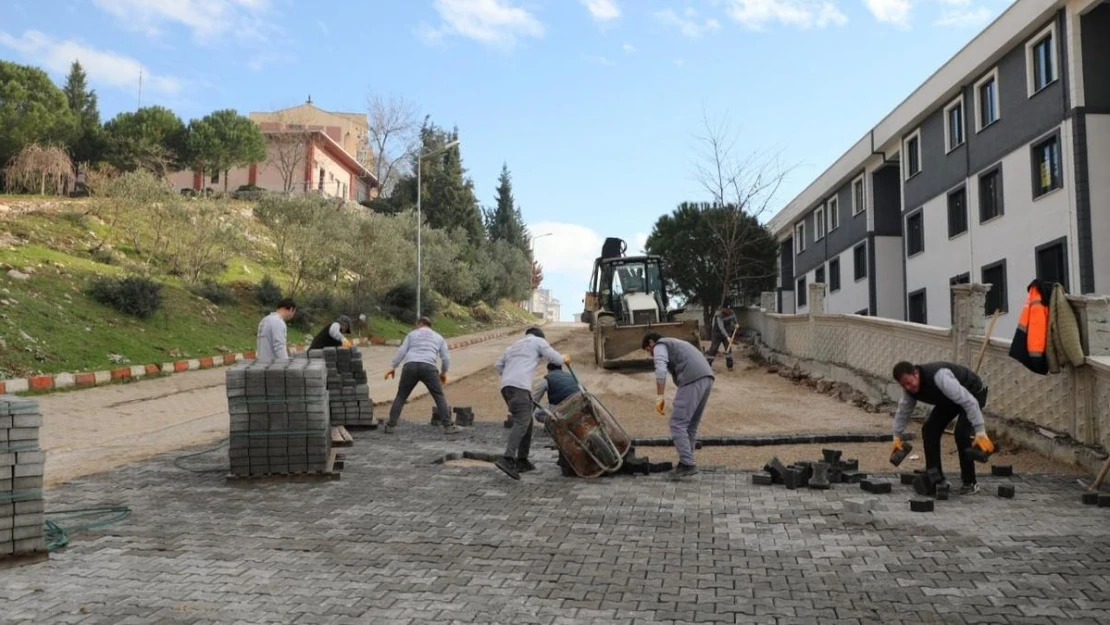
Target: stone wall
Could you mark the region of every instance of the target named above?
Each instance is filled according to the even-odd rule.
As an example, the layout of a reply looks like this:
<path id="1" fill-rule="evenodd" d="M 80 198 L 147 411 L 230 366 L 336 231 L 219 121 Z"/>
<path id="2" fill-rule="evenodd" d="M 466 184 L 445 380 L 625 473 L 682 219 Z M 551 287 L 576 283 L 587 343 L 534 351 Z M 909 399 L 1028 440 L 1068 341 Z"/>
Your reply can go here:
<path id="1" fill-rule="evenodd" d="M 1070 296 L 1080 324 L 1088 364 L 1077 369 L 1065 368 L 1060 374 L 1043 376 L 1032 373 L 1008 355 L 1012 337 L 992 336 L 984 353 L 983 348 L 990 319 L 983 314 L 985 297 L 990 285 L 956 285 L 952 287 L 956 310 L 952 329 L 873 317 L 824 313 L 825 284 L 810 284 L 808 314 L 783 316 L 759 307 L 737 311 L 743 328 L 765 355 L 789 366 L 801 366 L 812 374 L 850 384 L 869 395 L 873 402 L 896 402 L 902 390 L 891 379 L 892 366 L 899 360 L 922 362 L 945 360 L 975 368 L 982 352 L 982 365 L 979 372 L 990 388 L 987 412 L 995 418 L 988 423 L 1018 425 L 1048 440 L 1068 439 L 1097 452 L 1110 446 L 1110 298 L 1102 296 Z M 764 307 L 774 301 L 771 295 L 763 298 Z M 1054 439 L 1040 428 L 1059 435 Z"/>

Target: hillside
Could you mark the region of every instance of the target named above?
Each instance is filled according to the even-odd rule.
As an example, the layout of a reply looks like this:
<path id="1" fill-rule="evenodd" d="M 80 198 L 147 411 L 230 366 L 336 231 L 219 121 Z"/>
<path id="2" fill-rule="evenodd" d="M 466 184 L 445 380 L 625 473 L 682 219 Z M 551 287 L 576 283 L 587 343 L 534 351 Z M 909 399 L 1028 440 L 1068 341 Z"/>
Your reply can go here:
<path id="1" fill-rule="evenodd" d="M 179 272 L 151 269 L 162 261 L 167 241 L 193 236 L 186 228 L 152 235 L 153 224 L 132 214 L 107 215 L 91 200 L 0 197 L 0 379 L 50 373 L 104 369 L 121 364 L 145 364 L 252 349 L 258 319 L 269 310 L 256 299 L 257 284 L 267 275 L 284 288 L 292 280 L 276 257 L 275 244 L 267 229 L 253 217 L 251 203 L 230 201 L 218 203 L 221 223 L 235 231 L 234 248 L 212 272 L 212 284 L 189 283 Z M 303 290 L 295 296 L 305 312 L 290 325 L 290 343 L 302 343 L 334 314 L 366 314 L 368 322 L 355 329 L 358 335 L 390 339 L 402 337 L 409 325 L 385 314 L 376 297 L 343 298 L 343 284 L 335 284 L 327 292 Z M 96 279 L 146 273 L 161 284 L 164 301 L 160 311 L 146 320 L 125 315 L 91 298 L 87 291 Z M 447 337 L 528 320 L 528 315 L 513 304 L 460 306 L 434 295 L 439 312 L 433 316 L 436 329 Z M 190 239 L 185 245 L 199 250 L 202 244 Z M 197 293 L 208 294 L 215 303 Z"/>

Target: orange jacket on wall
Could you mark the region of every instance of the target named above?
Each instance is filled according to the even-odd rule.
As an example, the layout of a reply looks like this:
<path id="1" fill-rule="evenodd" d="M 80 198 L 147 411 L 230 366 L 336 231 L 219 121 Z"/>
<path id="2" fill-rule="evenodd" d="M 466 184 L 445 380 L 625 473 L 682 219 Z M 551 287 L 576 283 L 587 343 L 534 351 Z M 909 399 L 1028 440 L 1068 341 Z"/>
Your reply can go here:
<path id="1" fill-rule="evenodd" d="M 1034 280 L 1027 289 L 1027 300 L 1022 310 L 1018 326 L 1008 355 L 1017 360 L 1030 370 L 1041 375 L 1047 374 L 1049 369 L 1046 353 L 1049 324 L 1049 307 L 1041 293 L 1052 293 L 1044 283 Z"/>

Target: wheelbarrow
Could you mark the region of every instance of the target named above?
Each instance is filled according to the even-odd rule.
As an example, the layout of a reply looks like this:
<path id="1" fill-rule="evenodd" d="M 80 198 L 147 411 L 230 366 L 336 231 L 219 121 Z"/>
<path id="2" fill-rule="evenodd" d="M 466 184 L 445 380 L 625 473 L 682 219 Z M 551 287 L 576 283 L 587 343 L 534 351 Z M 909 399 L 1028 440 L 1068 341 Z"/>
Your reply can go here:
<path id="1" fill-rule="evenodd" d="M 555 406 L 553 410 L 533 402 L 547 417 L 544 422 L 544 428 L 552 438 L 569 467 L 580 477 L 589 478 L 620 470 L 626 456 L 631 448 L 631 438 L 596 396 L 586 390 L 572 369 L 567 367 L 579 386 L 579 391 Z"/>

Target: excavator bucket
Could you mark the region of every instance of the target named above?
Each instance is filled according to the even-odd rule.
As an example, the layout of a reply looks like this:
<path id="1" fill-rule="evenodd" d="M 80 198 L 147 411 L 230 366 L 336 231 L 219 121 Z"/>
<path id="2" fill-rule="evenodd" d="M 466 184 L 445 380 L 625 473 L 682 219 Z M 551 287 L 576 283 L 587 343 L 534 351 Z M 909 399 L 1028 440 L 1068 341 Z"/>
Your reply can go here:
<path id="1" fill-rule="evenodd" d="M 694 320 L 643 325 L 617 325 L 612 317 L 603 316 L 594 323 L 594 350 L 596 363 L 605 368 L 611 368 L 619 364 L 632 363 L 643 364 L 650 363 L 651 357 L 641 348 L 643 336 L 650 332 L 658 332 L 662 337 L 676 338 L 688 342 L 701 350 L 700 334 L 698 322 Z"/>

